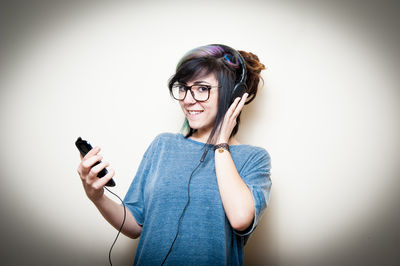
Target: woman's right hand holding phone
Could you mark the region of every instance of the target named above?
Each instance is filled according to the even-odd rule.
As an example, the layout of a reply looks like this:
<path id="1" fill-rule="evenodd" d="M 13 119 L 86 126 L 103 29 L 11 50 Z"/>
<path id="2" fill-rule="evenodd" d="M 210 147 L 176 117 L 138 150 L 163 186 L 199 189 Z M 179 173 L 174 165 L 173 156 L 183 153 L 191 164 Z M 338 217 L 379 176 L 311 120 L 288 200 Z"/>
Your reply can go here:
<path id="1" fill-rule="evenodd" d="M 111 164 L 108 162 L 102 162 L 96 165 L 97 162 L 101 161 L 103 157 L 99 153 L 101 149 L 99 147 L 95 147 L 87 153 L 85 157 L 80 156 L 81 160 L 77 170 L 81 178 L 84 189 L 89 199 L 94 203 L 98 202 L 103 197 L 104 193 L 104 187 L 107 182 L 113 177 L 115 173 L 114 169 L 109 169 L 108 173 L 104 177 L 100 178 L 97 177 L 98 173 L 103 169 L 109 166 Z"/>
<path id="2" fill-rule="evenodd" d="M 110 165 L 108 162 L 101 162 L 95 166 L 95 164 L 104 158 L 99 153 L 101 148 L 97 147 L 93 147 L 83 158 L 81 154 L 81 161 L 77 170 L 81 178 L 84 189 L 88 197 L 95 205 L 106 220 L 118 230 L 120 230 L 122 221 L 126 218 L 124 225 L 121 232 L 131 238 L 136 238 L 140 236 L 142 228 L 136 221 L 135 219 L 129 211 L 124 211 L 125 207 L 118 204 L 104 195 L 104 187 L 113 177 L 115 173 L 114 169 L 109 169 L 108 173 L 101 178 L 97 177 L 98 173 Z"/>

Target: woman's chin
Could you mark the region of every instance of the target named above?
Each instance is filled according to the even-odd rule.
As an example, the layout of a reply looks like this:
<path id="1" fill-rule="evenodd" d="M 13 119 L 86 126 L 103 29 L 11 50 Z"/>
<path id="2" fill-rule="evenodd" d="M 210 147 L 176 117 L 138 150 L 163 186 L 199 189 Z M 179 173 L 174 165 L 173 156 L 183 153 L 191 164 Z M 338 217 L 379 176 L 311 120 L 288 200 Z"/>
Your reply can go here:
<path id="1" fill-rule="evenodd" d="M 195 130 L 197 130 L 201 129 L 201 125 L 200 127 L 197 123 L 191 123 L 189 122 L 190 129 L 191 128 Z"/>
<path id="2" fill-rule="evenodd" d="M 214 123 L 207 123 L 208 121 L 199 120 L 193 119 L 191 119 L 187 117 L 188 123 L 190 127 L 191 128 L 200 132 L 209 132 L 212 130 L 213 124 Z"/>

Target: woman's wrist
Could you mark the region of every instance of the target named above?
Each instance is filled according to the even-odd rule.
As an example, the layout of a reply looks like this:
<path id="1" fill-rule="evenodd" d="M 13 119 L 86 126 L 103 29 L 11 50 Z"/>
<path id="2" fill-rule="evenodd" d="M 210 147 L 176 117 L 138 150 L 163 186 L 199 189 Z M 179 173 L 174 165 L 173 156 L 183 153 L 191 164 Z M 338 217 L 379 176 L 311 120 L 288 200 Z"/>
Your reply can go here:
<path id="1" fill-rule="evenodd" d="M 214 146 L 214 153 L 217 149 L 218 151 L 219 152 L 221 153 L 225 151 L 231 152 L 230 151 L 228 143 L 224 142 L 226 143 L 219 143 L 215 145 Z"/>
<path id="2" fill-rule="evenodd" d="M 104 204 L 105 200 L 106 202 L 106 197 L 104 193 L 102 195 L 94 198 L 90 199 L 96 207 L 101 208 Z"/>

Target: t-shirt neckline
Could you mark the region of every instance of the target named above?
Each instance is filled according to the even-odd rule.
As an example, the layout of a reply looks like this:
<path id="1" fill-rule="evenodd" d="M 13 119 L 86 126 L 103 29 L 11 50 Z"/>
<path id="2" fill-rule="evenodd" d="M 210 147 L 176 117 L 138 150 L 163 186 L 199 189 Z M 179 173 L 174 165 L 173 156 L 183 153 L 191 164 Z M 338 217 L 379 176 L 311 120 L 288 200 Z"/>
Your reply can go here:
<path id="1" fill-rule="evenodd" d="M 206 143 L 195 140 L 189 138 L 185 138 L 185 137 L 181 132 L 180 134 L 181 138 L 197 145 L 202 145 L 200 146 L 208 145 L 209 147 L 213 147 L 213 145 L 211 144 L 206 144 Z M 235 147 L 244 146 L 247 144 L 238 144 L 234 145 L 230 145 L 229 147 Z"/>

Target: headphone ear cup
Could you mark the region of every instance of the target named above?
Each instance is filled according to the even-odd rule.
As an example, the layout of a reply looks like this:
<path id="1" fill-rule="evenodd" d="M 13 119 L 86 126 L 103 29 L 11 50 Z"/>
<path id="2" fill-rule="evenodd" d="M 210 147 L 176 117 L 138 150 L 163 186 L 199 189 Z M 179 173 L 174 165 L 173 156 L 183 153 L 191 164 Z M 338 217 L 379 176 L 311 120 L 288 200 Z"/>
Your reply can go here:
<path id="1" fill-rule="evenodd" d="M 231 102 L 232 102 L 238 97 L 242 97 L 247 91 L 247 85 L 245 83 L 241 82 L 241 83 L 236 84 L 234 88 L 232 93 L 232 97 Z"/>

